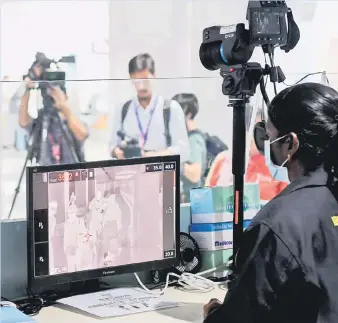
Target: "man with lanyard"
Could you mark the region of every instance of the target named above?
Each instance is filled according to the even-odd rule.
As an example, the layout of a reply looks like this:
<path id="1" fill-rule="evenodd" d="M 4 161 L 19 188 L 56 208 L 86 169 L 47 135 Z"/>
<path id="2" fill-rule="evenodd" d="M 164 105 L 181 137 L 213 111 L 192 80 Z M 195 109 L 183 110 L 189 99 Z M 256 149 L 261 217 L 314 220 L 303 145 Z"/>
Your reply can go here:
<path id="1" fill-rule="evenodd" d="M 189 153 L 189 146 L 184 114 L 179 104 L 174 101 L 167 101 L 162 97 L 153 92 L 151 80 L 155 78 L 155 62 L 149 54 L 140 54 L 131 59 L 129 63 L 129 74 L 137 93 L 137 98 L 127 102 L 122 108 L 117 110 L 113 118 L 111 139 L 110 144 L 110 151 L 113 158 L 121 159 L 125 158 L 124 151 L 120 148 L 121 140 L 117 134 L 120 130 L 130 138 L 134 138 L 138 140 L 141 150 L 141 156 L 148 157 L 180 154 L 182 163 L 188 159 Z"/>

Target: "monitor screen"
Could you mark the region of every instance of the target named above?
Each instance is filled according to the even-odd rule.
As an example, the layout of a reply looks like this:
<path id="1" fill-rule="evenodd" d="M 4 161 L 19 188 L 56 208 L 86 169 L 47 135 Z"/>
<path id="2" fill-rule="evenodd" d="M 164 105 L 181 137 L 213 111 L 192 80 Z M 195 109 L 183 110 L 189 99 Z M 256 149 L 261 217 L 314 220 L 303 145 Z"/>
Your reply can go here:
<path id="1" fill-rule="evenodd" d="M 277 12 L 258 11 L 253 13 L 253 20 L 254 22 L 252 26 L 253 30 L 252 31 L 253 35 L 257 36 L 261 35 L 280 35 L 281 33 L 280 17 L 278 12 Z"/>
<path id="2" fill-rule="evenodd" d="M 81 279 L 84 272 L 91 273 L 90 278 L 135 271 L 153 269 L 156 264 L 160 267 L 173 264 L 177 259 L 178 246 L 176 241 L 179 231 L 178 211 L 179 207 L 179 188 L 175 188 L 179 180 L 179 157 L 174 156 L 116 161 L 110 161 L 29 168 L 28 175 L 29 217 L 28 234 L 30 243 L 29 248 L 29 275 L 32 281 L 46 278 L 55 283 L 67 282 Z"/>

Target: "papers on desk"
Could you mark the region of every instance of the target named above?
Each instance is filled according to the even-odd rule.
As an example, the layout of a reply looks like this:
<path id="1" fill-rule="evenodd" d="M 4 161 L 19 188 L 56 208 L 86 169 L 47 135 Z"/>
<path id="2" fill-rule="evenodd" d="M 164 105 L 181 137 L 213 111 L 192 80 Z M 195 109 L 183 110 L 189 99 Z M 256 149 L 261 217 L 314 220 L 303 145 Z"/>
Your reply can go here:
<path id="1" fill-rule="evenodd" d="M 119 288 L 90 294 L 80 295 L 58 300 L 59 303 L 73 307 L 98 317 L 104 318 L 121 316 L 150 311 L 154 311 L 169 308 L 180 306 L 180 303 L 167 301 L 162 296 L 152 295 L 139 288 Z"/>

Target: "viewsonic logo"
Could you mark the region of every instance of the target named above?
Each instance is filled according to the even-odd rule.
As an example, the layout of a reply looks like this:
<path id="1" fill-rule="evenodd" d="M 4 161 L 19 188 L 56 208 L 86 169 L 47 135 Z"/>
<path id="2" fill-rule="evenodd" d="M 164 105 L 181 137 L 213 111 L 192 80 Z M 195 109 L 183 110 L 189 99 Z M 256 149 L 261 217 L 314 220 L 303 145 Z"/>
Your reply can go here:
<path id="1" fill-rule="evenodd" d="M 110 275 L 115 274 L 115 271 L 113 270 L 109 271 L 103 271 L 103 273 L 101 274 L 106 275 Z"/>

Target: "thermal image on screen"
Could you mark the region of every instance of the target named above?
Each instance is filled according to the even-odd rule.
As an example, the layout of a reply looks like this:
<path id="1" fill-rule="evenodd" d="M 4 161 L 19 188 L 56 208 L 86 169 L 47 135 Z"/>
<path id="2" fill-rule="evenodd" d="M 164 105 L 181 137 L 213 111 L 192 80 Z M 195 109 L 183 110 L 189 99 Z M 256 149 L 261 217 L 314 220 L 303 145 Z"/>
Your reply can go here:
<path id="1" fill-rule="evenodd" d="M 35 276 L 55 275 L 159 260 L 175 257 L 175 162 L 121 166 L 34 174 L 33 184 L 34 234 Z"/>

